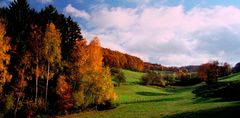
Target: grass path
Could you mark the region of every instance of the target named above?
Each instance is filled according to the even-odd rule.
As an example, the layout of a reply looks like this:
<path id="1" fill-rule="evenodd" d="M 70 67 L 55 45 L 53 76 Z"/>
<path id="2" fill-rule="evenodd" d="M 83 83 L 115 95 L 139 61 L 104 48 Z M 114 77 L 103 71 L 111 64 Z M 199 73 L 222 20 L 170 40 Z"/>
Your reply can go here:
<path id="1" fill-rule="evenodd" d="M 86 112 L 78 114 L 73 114 L 65 117 L 70 118 L 78 117 L 89 118 L 162 118 L 160 117 L 167 118 L 179 118 L 188 117 L 193 118 L 204 117 L 229 118 L 235 117 L 232 115 L 236 115 L 240 116 L 240 106 L 239 102 L 235 101 L 236 102 L 219 101 L 219 99 L 208 99 L 196 98 L 192 92 L 195 88 L 195 87 L 200 85 L 184 87 L 168 87 L 164 88 L 149 86 L 144 86 L 137 84 L 137 83 L 142 75 L 142 73 L 140 73 L 124 70 L 124 72 L 127 78 L 127 83 L 119 87 L 115 88 L 116 91 L 119 96 L 117 101 L 120 105 L 116 108 L 111 110 L 101 111 L 96 111 Z M 228 78 L 231 80 L 225 78 L 224 81 L 236 80 L 240 74 L 237 74 Z"/>

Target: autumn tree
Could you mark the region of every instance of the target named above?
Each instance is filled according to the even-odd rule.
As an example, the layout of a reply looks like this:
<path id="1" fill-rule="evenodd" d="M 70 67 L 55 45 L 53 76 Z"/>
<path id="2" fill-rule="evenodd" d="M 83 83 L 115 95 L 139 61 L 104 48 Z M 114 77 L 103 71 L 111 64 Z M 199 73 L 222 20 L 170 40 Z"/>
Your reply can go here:
<path id="1" fill-rule="evenodd" d="M 48 87 L 49 81 L 53 76 L 55 71 L 57 67 L 58 64 L 59 66 L 61 59 L 61 45 L 60 32 L 56 29 L 54 24 L 52 23 L 48 24 L 47 23 L 46 31 L 44 36 L 42 49 L 43 55 L 43 57 L 46 63 L 46 69 L 47 67 L 46 73 L 47 73 L 45 77 L 46 77 L 46 86 L 45 99 L 47 103 L 48 90 Z"/>
<path id="2" fill-rule="evenodd" d="M 91 71 L 96 72 L 101 72 L 102 70 L 103 62 L 102 64 L 103 57 L 102 50 L 100 46 L 100 42 L 98 38 L 96 37 L 94 37 L 94 38 L 90 43 L 88 47 L 89 53 L 89 58 L 88 60 L 89 68 L 91 68 Z"/>
<path id="3" fill-rule="evenodd" d="M 187 69 L 179 69 L 176 73 L 177 77 L 182 81 L 184 81 L 186 79 L 190 79 L 190 74 Z"/>
<path id="4" fill-rule="evenodd" d="M 102 54 L 102 50 L 100 46 L 99 39 L 95 38 L 89 43 L 91 44 L 87 45 L 85 40 L 78 40 L 71 54 L 71 59 L 73 63 L 72 78 L 72 80 L 75 80 L 74 95 L 75 107 L 80 108 L 85 108 L 90 106 L 91 105 L 96 105 L 103 104 L 108 101 L 110 101 L 111 102 L 115 100 L 116 96 L 113 90 L 113 86 L 111 81 L 110 70 L 108 69 L 103 68 L 102 59 L 103 59 Z"/>
<path id="5" fill-rule="evenodd" d="M 198 74 L 199 78 L 200 78 L 208 84 L 211 84 L 217 82 L 217 80 L 219 72 L 219 68 L 218 66 L 219 62 L 218 61 L 214 61 L 212 62 L 211 62 L 204 64 L 201 65 L 198 70 Z"/>
<path id="6" fill-rule="evenodd" d="M 59 99 L 57 103 L 58 104 L 57 106 L 58 110 L 62 111 L 66 111 L 70 109 L 71 108 L 73 108 L 72 90 L 71 85 L 66 81 L 66 77 L 62 75 L 58 78 L 56 89 L 56 93 L 59 98 L 57 99 Z"/>
<path id="7" fill-rule="evenodd" d="M 106 66 L 112 67 L 121 68 L 137 71 L 143 71 L 144 69 L 144 63 L 140 58 L 126 54 L 116 51 L 111 50 L 106 48 L 101 49 L 103 50 L 103 64 Z"/>
<path id="8" fill-rule="evenodd" d="M 219 67 L 219 77 L 221 77 L 225 76 L 230 75 L 232 70 L 231 71 L 231 67 L 230 64 L 229 64 L 225 62 L 226 63 L 222 63 Z"/>
<path id="9" fill-rule="evenodd" d="M 62 60 L 68 60 L 71 52 L 71 50 L 74 46 L 76 42 L 76 40 L 82 40 L 82 37 L 81 30 L 77 22 L 73 21 L 73 19 L 69 16 L 70 17 L 66 17 L 62 14 L 58 13 L 57 9 L 54 6 L 50 5 L 41 10 L 39 14 L 39 18 L 38 21 L 40 25 L 44 25 L 50 22 L 53 22 L 61 34 L 61 46 L 62 56 Z"/>
<path id="10" fill-rule="evenodd" d="M 16 98 L 16 102 L 14 112 L 14 116 L 16 116 L 18 110 L 22 108 L 23 106 L 21 104 L 24 100 L 25 95 L 24 91 L 26 87 L 28 84 L 28 80 L 31 80 L 32 78 L 31 73 L 32 75 L 31 70 L 30 62 L 32 61 L 29 60 L 31 55 L 30 52 L 25 52 L 18 56 L 23 57 L 20 60 L 20 61 L 19 65 L 17 65 L 14 67 L 18 69 L 17 74 L 17 81 L 15 86 L 14 91 Z"/>
<path id="11" fill-rule="evenodd" d="M 29 35 L 27 43 L 28 43 L 28 47 L 30 52 L 31 52 L 31 57 L 29 57 L 32 63 L 31 65 L 33 66 L 34 70 L 33 74 L 35 75 L 35 102 L 37 101 L 38 95 L 38 80 L 41 73 L 40 72 L 42 71 L 41 68 L 43 65 L 40 63 L 42 58 L 42 51 L 41 49 L 43 41 L 42 38 L 43 40 L 43 34 L 40 29 L 37 25 L 32 25 L 31 27 L 32 31 Z"/>
<path id="12" fill-rule="evenodd" d="M 5 36 L 5 26 L 0 18 L 0 96 L 2 93 L 2 87 L 5 83 L 10 81 L 11 80 L 11 76 L 8 72 L 8 67 L 7 67 L 10 61 L 10 55 L 7 53 L 10 49 L 9 38 Z"/>

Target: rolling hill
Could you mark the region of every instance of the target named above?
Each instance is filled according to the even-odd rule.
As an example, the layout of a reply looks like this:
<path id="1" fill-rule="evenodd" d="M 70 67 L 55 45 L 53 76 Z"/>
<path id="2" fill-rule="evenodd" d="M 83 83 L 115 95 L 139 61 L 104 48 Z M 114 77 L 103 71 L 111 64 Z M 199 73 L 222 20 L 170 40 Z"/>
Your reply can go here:
<path id="1" fill-rule="evenodd" d="M 127 83 L 115 88 L 118 95 L 118 101 L 119 105 L 116 109 L 101 111 L 94 111 L 86 112 L 78 114 L 73 114 L 65 117 L 68 118 L 75 117 L 98 118 L 120 118 L 118 117 L 125 118 L 125 117 L 132 118 L 157 118 L 161 117 L 166 118 L 179 118 L 186 117 L 191 118 L 202 117 L 225 118 L 230 117 L 240 116 L 239 109 L 240 111 L 240 106 L 239 102 L 235 101 L 223 101 L 219 98 L 212 98 L 208 99 L 196 97 L 192 92 L 195 88 L 204 84 L 204 83 L 192 86 L 182 87 L 179 86 L 162 88 L 153 86 L 145 86 L 138 84 L 140 76 L 144 74 L 142 73 L 124 70 L 124 74 L 126 75 L 127 79 Z M 240 73 L 239 73 L 221 79 L 221 81 L 231 81 L 240 80 Z"/>

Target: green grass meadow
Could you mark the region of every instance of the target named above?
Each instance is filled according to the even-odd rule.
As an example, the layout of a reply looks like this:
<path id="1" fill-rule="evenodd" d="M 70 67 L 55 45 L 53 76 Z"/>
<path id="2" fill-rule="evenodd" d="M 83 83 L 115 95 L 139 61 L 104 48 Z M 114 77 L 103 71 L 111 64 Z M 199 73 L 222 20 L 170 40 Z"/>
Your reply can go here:
<path id="1" fill-rule="evenodd" d="M 184 117 L 191 118 L 240 118 L 240 102 L 236 101 L 224 101 L 219 98 L 209 98 L 211 99 L 197 98 L 192 92 L 196 87 L 205 84 L 203 83 L 194 86 L 178 87 L 167 87 L 163 88 L 152 86 L 144 86 L 139 84 L 139 79 L 144 73 L 135 72 L 124 70 L 124 73 L 127 78 L 127 83 L 123 84 L 119 87 L 116 87 L 115 90 L 118 95 L 117 103 L 119 103 L 118 107 L 114 109 L 101 111 L 92 111 L 69 115 L 64 117 L 69 118 L 80 118 L 78 117 L 85 118 L 186 118 Z M 240 74 L 235 74 L 230 76 L 223 78 L 219 81 L 231 81 L 240 80 Z"/>

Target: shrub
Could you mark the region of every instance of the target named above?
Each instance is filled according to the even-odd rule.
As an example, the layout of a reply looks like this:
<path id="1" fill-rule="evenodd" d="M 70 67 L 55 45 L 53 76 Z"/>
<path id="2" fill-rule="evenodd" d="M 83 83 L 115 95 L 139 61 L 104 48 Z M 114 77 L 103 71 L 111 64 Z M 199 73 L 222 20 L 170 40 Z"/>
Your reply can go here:
<path id="1" fill-rule="evenodd" d="M 141 77 L 140 82 L 141 80 L 142 84 L 147 85 L 155 85 L 165 87 L 166 86 L 166 82 L 162 76 L 160 75 L 162 74 L 153 71 L 151 72 L 149 72 Z"/>
<path id="2" fill-rule="evenodd" d="M 115 75 L 115 79 L 117 82 L 117 83 L 119 87 L 121 83 L 125 83 L 126 82 L 126 78 L 123 72 L 121 70 L 120 73 L 119 73 Z"/>
<path id="3" fill-rule="evenodd" d="M 7 96 L 3 95 L 5 96 L 0 96 L 0 118 L 1 116 L 1 115 L 7 117 L 12 117 L 12 113 L 11 113 L 13 110 L 15 105 L 14 104 L 14 96 L 12 95 L 5 95 Z"/>
<path id="4" fill-rule="evenodd" d="M 187 76 L 183 76 L 179 78 L 178 76 L 178 80 L 180 81 L 176 81 L 176 85 L 183 86 L 194 85 L 199 83 L 203 81 L 197 76 L 197 73 L 188 73 Z"/>
<path id="5" fill-rule="evenodd" d="M 123 72 L 122 73 L 122 69 L 118 68 L 111 68 L 110 72 L 111 70 L 111 75 L 114 76 L 114 82 L 115 80 L 117 84 L 116 85 L 116 86 L 120 86 L 122 84 L 120 83 L 125 83 L 126 82 L 126 78 Z"/>

